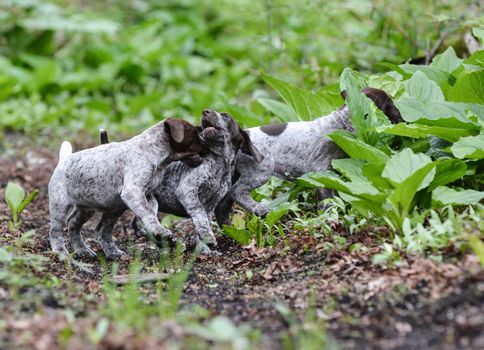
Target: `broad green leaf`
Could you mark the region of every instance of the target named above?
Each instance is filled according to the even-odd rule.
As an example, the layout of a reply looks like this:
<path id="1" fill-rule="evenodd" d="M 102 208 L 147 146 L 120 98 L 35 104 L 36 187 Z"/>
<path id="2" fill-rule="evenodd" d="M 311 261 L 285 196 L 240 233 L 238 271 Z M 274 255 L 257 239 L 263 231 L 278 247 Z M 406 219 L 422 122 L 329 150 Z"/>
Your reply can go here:
<path id="1" fill-rule="evenodd" d="M 479 70 L 464 70 L 459 76 L 454 86 L 449 89 L 447 93 L 449 101 L 462 102 L 484 104 L 484 68 Z"/>
<path id="2" fill-rule="evenodd" d="M 378 140 L 374 136 L 373 128 L 378 125 L 378 121 L 372 107 L 372 101 L 363 94 L 361 90 L 365 83 L 362 75 L 348 68 L 342 72 L 340 79 L 340 86 L 341 90 L 346 90 L 347 94 L 347 97 L 345 102 L 351 112 L 350 119 L 352 125 L 358 138 L 363 140 L 367 143 L 375 145 Z"/>
<path id="3" fill-rule="evenodd" d="M 367 181 L 366 177 L 363 174 L 363 169 L 364 162 L 360 160 L 349 158 L 343 159 L 336 159 L 332 160 L 331 164 L 333 168 L 343 174 L 347 178 L 351 181 Z"/>
<path id="4" fill-rule="evenodd" d="M 438 68 L 448 73 L 452 73 L 456 69 L 461 66 L 463 60 L 457 57 L 455 50 L 450 46 L 445 52 L 434 57 L 430 66 Z"/>
<path id="5" fill-rule="evenodd" d="M 429 184 L 429 190 L 433 190 L 435 188 L 455 181 L 462 178 L 466 174 L 467 166 L 465 162 L 457 159 L 446 159 L 438 162 L 436 169 L 436 174 L 433 181 Z"/>
<path id="6" fill-rule="evenodd" d="M 413 74 L 420 71 L 426 75 L 430 79 L 437 83 L 438 86 L 442 87 L 442 85 L 448 82 L 452 82 L 456 79 L 452 75 L 439 68 L 428 66 L 408 64 L 403 64 L 399 66 L 399 67 L 408 73 Z"/>
<path id="7" fill-rule="evenodd" d="M 392 125 L 383 125 L 376 128 L 377 131 L 389 134 L 417 138 L 426 138 L 430 135 L 436 136 L 445 140 L 452 142 L 456 142 L 459 138 L 476 134 L 478 130 L 445 127 L 435 126 L 431 126 L 415 123 L 410 124 L 402 123 Z"/>
<path id="8" fill-rule="evenodd" d="M 484 192 L 481 192 L 473 190 L 465 190 L 459 191 L 445 186 L 441 186 L 434 189 L 432 193 L 432 201 L 439 204 L 444 205 L 467 205 L 476 204 L 480 202 L 484 197 Z"/>
<path id="9" fill-rule="evenodd" d="M 400 184 L 410 177 L 418 170 L 424 167 L 432 162 L 429 156 L 421 153 L 414 154 L 411 149 L 407 148 L 390 158 L 383 169 L 382 176 L 395 184 Z M 432 180 L 435 174 L 434 170 L 420 185 L 420 189 L 426 187 Z"/>
<path id="10" fill-rule="evenodd" d="M 368 85 L 375 88 L 381 89 L 388 93 L 391 96 L 395 96 L 399 91 L 402 85 L 401 81 L 387 74 L 375 74 L 368 77 Z"/>
<path id="11" fill-rule="evenodd" d="M 365 192 L 371 194 L 378 194 L 378 189 L 373 186 L 371 182 L 363 173 L 363 167 L 364 163 L 359 160 L 349 158 L 345 159 L 336 159 L 332 161 L 332 167 L 336 170 L 343 174 L 354 186 L 358 186 Z"/>
<path id="12" fill-rule="evenodd" d="M 278 210 L 272 211 L 266 216 L 265 220 L 266 224 L 270 227 L 271 227 L 277 223 L 288 211 L 288 209 L 282 209 Z"/>
<path id="13" fill-rule="evenodd" d="M 476 27 L 472 29 L 473 35 L 478 38 L 482 46 L 483 44 L 484 46 L 484 29 L 479 27 Z"/>
<path id="14" fill-rule="evenodd" d="M 372 163 L 385 163 L 389 158 L 385 153 L 374 147 L 369 145 L 362 141 L 355 138 L 355 136 L 348 132 L 344 131 L 336 131 L 328 135 L 341 149 L 351 157 L 355 159 L 367 160 Z"/>
<path id="15" fill-rule="evenodd" d="M 5 198 L 9 206 L 12 211 L 18 212 L 21 204 L 24 199 L 25 195 L 25 193 L 22 187 L 10 181 L 7 185 L 5 193 Z"/>
<path id="16" fill-rule="evenodd" d="M 462 138 L 451 146 L 451 150 L 454 156 L 461 159 L 465 158 L 472 159 L 484 159 L 484 133 L 476 136 L 471 136 Z"/>
<path id="17" fill-rule="evenodd" d="M 327 102 L 322 98 L 311 92 L 265 74 L 261 76 L 283 99 L 294 111 L 300 120 L 311 120 L 325 115 L 328 108 Z"/>
<path id="18" fill-rule="evenodd" d="M 362 185 L 362 182 L 345 182 L 332 171 L 325 171 L 321 172 L 311 173 L 305 175 L 300 178 L 304 180 L 309 178 L 314 181 L 312 183 L 321 185 L 322 184 L 326 187 L 355 196 L 363 198 L 368 199 L 379 201 L 383 198 L 381 194 L 371 185 L 369 181 L 366 185 Z"/>
<path id="19" fill-rule="evenodd" d="M 389 181 L 382 177 L 382 172 L 386 164 L 365 164 L 362 170 L 365 177 L 369 179 L 372 184 L 377 188 L 381 190 L 382 189 L 392 189 L 393 187 Z"/>
<path id="20" fill-rule="evenodd" d="M 410 211 L 413 199 L 417 191 L 427 186 L 432 180 L 435 173 L 435 167 L 437 163 L 433 162 L 425 165 L 417 170 L 410 176 L 396 186 L 395 191 L 391 194 L 389 198 L 394 207 L 399 209 L 400 215 L 402 222 L 398 224 L 400 228 L 403 220 Z"/>
<path id="21" fill-rule="evenodd" d="M 364 216 L 368 216 L 368 212 L 371 212 L 381 217 L 383 217 L 387 216 L 387 215 L 386 211 L 382 208 L 382 204 L 378 202 L 373 201 L 360 198 L 355 198 L 350 201 L 353 208 L 357 210 L 358 212 Z"/>
<path id="22" fill-rule="evenodd" d="M 279 101 L 271 99 L 264 98 L 260 98 L 256 100 L 271 113 L 272 113 L 281 119 L 287 121 L 294 121 L 299 119 L 293 109 L 288 105 Z"/>
<path id="23" fill-rule="evenodd" d="M 223 229 L 224 234 L 225 234 L 233 239 L 237 242 L 242 245 L 246 245 L 250 243 L 252 234 L 248 231 L 244 229 L 238 229 L 233 226 L 229 226 L 225 225 L 224 224 Z"/>
<path id="24" fill-rule="evenodd" d="M 442 91 L 438 85 L 433 81 L 428 78 L 422 71 L 418 71 L 413 74 L 411 78 L 403 82 L 405 90 L 404 96 L 409 97 L 417 98 L 421 100 L 441 101 L 445 101 Z"/>
<path id="25" fill-rule="evenodd" d="M 465 67 L 470 69 L 474 68 L 475 69 L 479 69 L 484 67 L 484 50 L 481 50 L 474 52 L 470 57 L 464 60 L 464 65 Z"/>
<path id="26" fill-rule="evenodd" d="M 467 113 L 466 112 L 469 108 L 468 104 L 461 103 L 445 102 L 425 101 L 415 98 L 407 97 L 403 97 L 395 101 L 395 105 L 400 111 L 404 120 L 408 122 L 418 122 L 422 124 L 448 127 L 476 129 L 477 125 L 467 118 Z"/>

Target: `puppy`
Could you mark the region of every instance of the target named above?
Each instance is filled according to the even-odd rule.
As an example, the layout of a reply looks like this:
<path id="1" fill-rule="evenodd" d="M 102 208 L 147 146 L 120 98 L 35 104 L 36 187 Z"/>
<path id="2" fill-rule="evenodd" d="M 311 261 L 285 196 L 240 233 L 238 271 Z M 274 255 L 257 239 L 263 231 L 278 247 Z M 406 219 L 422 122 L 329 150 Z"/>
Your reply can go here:
<path id="1" fill-rule="evenodd" d="M 294 179 L 306 173 L 326 170 L 331 167 L 331 160 L 345 156 L 344 152 L 333 142 L 326 135 L 336 130 L 344 130 L 353 131 L 350 121 L 350 112 L 347 106 L 343 104 L 343 107 L 329 115 L 311 121 L 295 122 L 251 128 L 246 130 L 254 144 L 264 156 L 263 162 L 255 163 L 254 159 L 240 152 L 236 159 L 236 175 L 232 186 L 228 194 L 215 209 L 218 225 L 229 224 L 229 214 L 234 201 L 238 203 L 247 210 L 259 216 L 265 216 L 269 210 L 251 197 L 249 192 L 265 183 L 271 175 L 284 179 Z M 394 105 L 392 99 L 382 90 L 371 88 L 365 88 L 361 90 L 374 102 L 377 107 L 385 113 L 392 123 L 403 121 L 399 111 Z M 320 192 L 323 198 L 330 196 L 332 192 L 324 189 Z M 346 90 L 340 94 L 346 99 Z"/>
<path id="2" fill-rule="evenodd" d="M 51 226 L 49 237 L 52 250 L 64 255 L 68 254 L 63 236 L 63 227 L 68 211 L 74 206 L 73 216 L 68 221 L 68 230 L 71 243 L 76 255 L 83 257 L 92 257 L 96 254 L 84 243 L 80 232 L 83 225 L 93 214 L 95 210 L 101 211 L 106 218 L 100 227 L 98 237 L 101 246 L 108 259 L 124 254 L 115 245 L 112 239 L 112 230 L 119 216 L 127 209 L 131 209 L 147 231 L 158 242 L 167 239 L 171 242 L 172 232 L 161 226 L 157 218 L 156 201 L 151 193 L 158 185 L 162 171 L 171 161 L 184 160 L 198 166 L 202 161 L 200 154 L 205 152 L 205 147 L 199 137 L 197 128 L 185 121 L 170 118 L 153 126 L 141 134 L 123 142 L 107 144 L 72 154 L 72 146 L 67 142 L 63 143 L 60 150 L 59 161 L 49 183 L 49 203 Z"/>
<path id="3" fill-rule="evenodd" d="M 235 160 L 239 151 L 257 164 L 262 161 L 263 157 L 251 141 L 248 135 L 229 114 L 204 109 L 201 123 L 203 130 L 200 135 L 206 146 L 207 150 L 202 162 L 198 167 L 192 168 L 181 162 L 172 163 L 164 169 L 161 173 L 158 185 L 153 191 L 153 195 L 157 202 L 159 211 L 184 217 L 190 217 L 195 227 L 195 243 L 203 255 L 211 252 L 210 247 L 214 247 L 218 244 L 210 226 L 210 216 L 217 205 L 227 193 L 232 184 L 232 180 L 235 169 Z M 136 219 L 132 224 L 134 228 L 142 231 L 144 224 L 140 226 Z"/>

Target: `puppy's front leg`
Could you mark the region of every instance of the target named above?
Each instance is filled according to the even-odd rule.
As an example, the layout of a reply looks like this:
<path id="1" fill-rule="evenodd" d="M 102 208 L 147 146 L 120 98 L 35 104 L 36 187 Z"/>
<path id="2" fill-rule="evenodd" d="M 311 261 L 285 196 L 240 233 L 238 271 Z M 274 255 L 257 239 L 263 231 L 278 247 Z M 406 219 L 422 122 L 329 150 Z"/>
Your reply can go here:
<path id="1" fill-rule="evenodd" d="M 236 170 L 240 175 L 239 177 L 230 190 L 229 196 L 247 210 L 255 214 L 260 217 L 267 215 L 269 211 L 266 207 L 257 202 L 251 197 L 250 192 L 254 189 L 261 186 L 268 181 L 274 170 L 274 160 L 270 157 L 265 157 L 259 164 L 251 157 L 239 152 L 237 157 Z"/>
<path id="2" fill-rule="evenodd" d="M 171 231 L 161 226 L 157 218 L 157 214 L 148 201 L 143 187 L 138 185 L 129 185 L 124 187 L 121 193 L 121 197 L 123 201 L 142 223 L 145 229 L 154 236 L 155 241 L 159 243 L 165 238 L 169 240 L 170 244 L 174 243 Z"/>
<path id="3" fill-rule="evenodd" d="M 190 217 L 195 227 L 195 234 L 196 232 L 195 241 L 196 245 L 200 248 L 203 254 L 209 254 L 211 251 L 209 246 L 214 247 L 218 244 L 211 228 L 209 216 L 200 201 L 198 195 L 198 189 L 194 188 L 188 188 L 181 184 L 176 191 L 176 195 L 179 201 L 183 206 Z"/>

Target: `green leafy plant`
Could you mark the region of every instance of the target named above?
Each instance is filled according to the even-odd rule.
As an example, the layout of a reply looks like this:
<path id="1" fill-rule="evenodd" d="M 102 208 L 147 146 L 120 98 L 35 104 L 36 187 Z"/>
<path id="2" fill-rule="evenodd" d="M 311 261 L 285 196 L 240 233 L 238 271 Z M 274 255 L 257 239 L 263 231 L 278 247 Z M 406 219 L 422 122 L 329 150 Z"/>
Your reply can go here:
<path id="1" fill-rule="evenodd" d="M 299 210 L 297 206 L 289 202 L 287 202 L 280 205 L 269 213 L 265 218 L 260 218 L 253 214 L 249 220 L 245 221 L 241 215 L 234 215 L 233 224 L 232 226 L 224 225 L 223 232 L 228 236 L 232 238 L 242 245 L 247 245 L 254 239 L 257 247 L 263 247 L 275 244 L 275 238 L 274 234 L 277 232 L 284 237 L 283 227 L 279 220 L 291 210 L 295 212 Z"/>
<path id="2" fill-rule="evenodd" d="M 336 131 L 328 135 L 350 158 L 333 160 L 332 165 L 333 170 L 303 175 L 297 182 L 293 191 L 311 187 L 327 187 L 335 190 L 358 211 L 366 217 L 371 213 L 385 220 L 394 231 L 402 232 L 404 221 L 408 218 L 421 223 L 426 216 L 419 213 L 430 208 L 437 208 L 450 204 L 455 206 L 479 203 L 484 197 L 484 192 L 478 191 L 483 178 L 476 173 L 483 167 L 484 144 L 482 138 L 484 107 L 480 97 L 484 92 L 475 84 L 484 68 L 480 59 L 482 52 L 478 52 L 466 60 L 459 59 L 450 47 L 443 53 L 435 57 L 429 67 L 405 64 L 399 66 L 389 65 L 394 71 L 381 75 L 366 76 L 348 69 L 344 70 L 340 79 L 340 88 L 348 91 L 346 102 L 351 112 L 350 119 L 355 132 Z M 326 98 L 265 75 L 265 80 L 272 86 L 300 119 L 312 119 L 320 114 Z M 393 126 L 361 91 L 361 87 L 371 85 L 378 88 L 387 88 L 400 98 L 394 100 L 405 121 Z M 471 97 L 453 92 L 458 87 L 468 89 Z M 406 146 L 398 150 L 391 149 L 396 136 L 400 137 L 398 144 Z M 456 182 L 473 184 L 475 188 L 455 187 Z M 427 139 L 424 149 L 418 139 Z"/>
<path id="3" fill-rule="evenodd" d="M 22 213 L 29 203 L 31 203 L 40 192 L 37 190 L 30 192 L 26 197 L 24 189 L 20 186 L 12 182 L 9 182 L 5 190 L 5 199 L 10 209 L 11 215 L 11 220 L 9 221 L 9 225 L 11 230 L 17 229 L 21 225 L 21 220 L 20 218 Z"/>

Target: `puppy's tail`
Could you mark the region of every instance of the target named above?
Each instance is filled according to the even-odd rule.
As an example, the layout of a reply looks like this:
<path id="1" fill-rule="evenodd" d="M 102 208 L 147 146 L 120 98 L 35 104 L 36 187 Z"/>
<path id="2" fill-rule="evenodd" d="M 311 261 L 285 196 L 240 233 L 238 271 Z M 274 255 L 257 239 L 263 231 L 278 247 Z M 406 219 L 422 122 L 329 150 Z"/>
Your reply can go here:
<path id="1" fill-rule="evenodd" d="M 73 153 L 73 149 L 71 143 L 67 142 L 69 141 L 64 141 L 61 146 L 59 153 L 59 161 L 58 165 L 59 165 L 64 162 L 67 158 L 69 156 Z"/>

